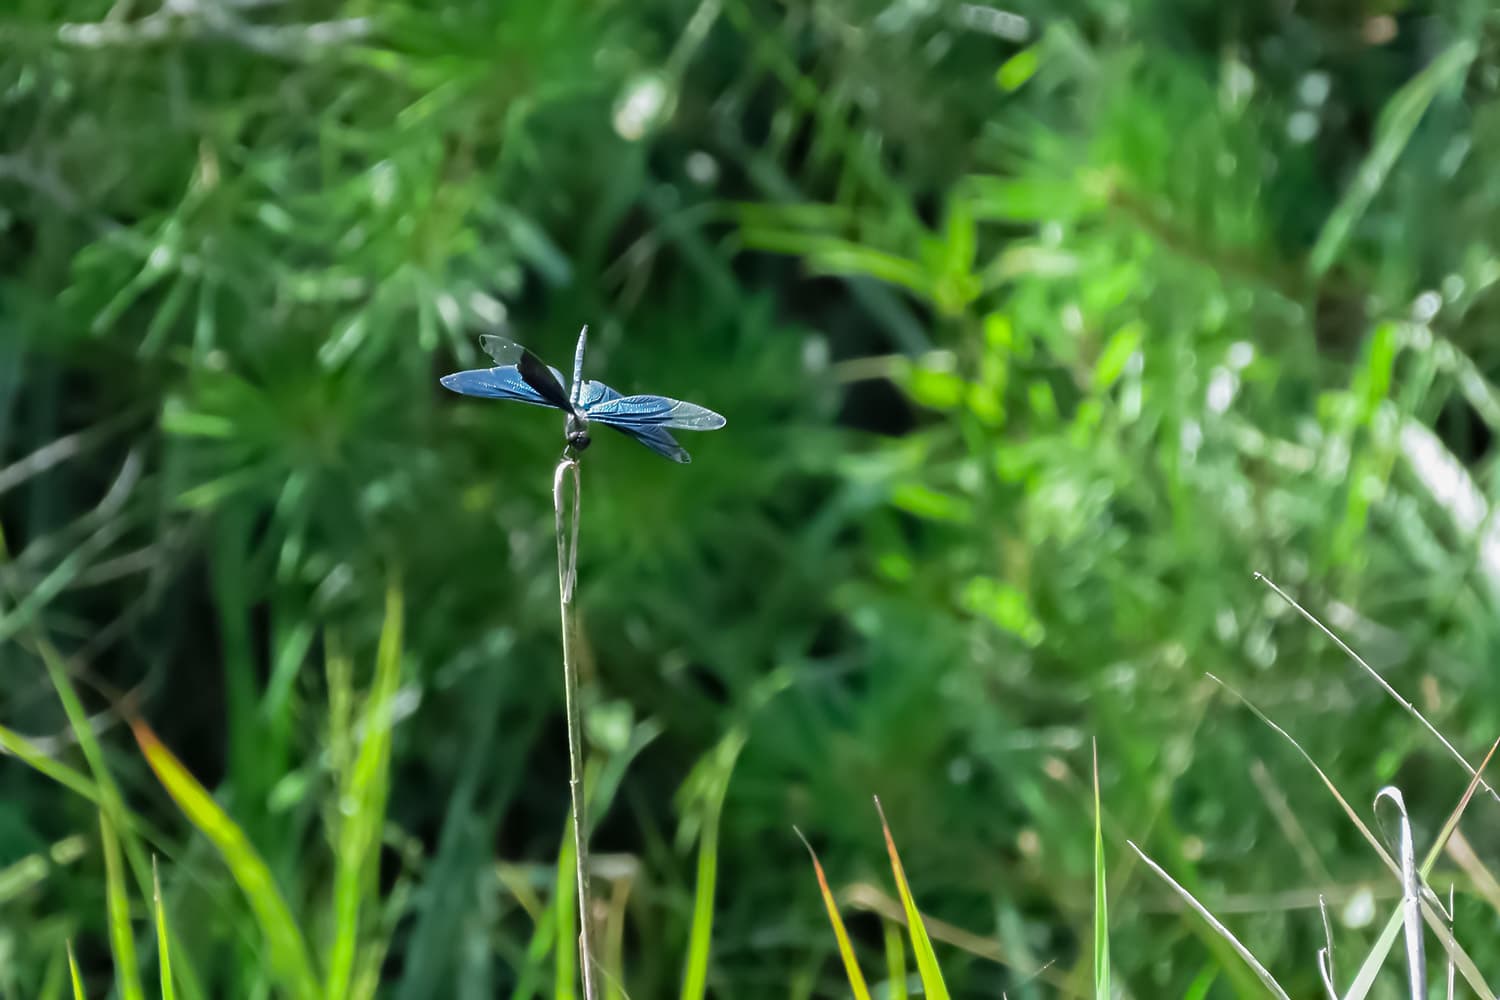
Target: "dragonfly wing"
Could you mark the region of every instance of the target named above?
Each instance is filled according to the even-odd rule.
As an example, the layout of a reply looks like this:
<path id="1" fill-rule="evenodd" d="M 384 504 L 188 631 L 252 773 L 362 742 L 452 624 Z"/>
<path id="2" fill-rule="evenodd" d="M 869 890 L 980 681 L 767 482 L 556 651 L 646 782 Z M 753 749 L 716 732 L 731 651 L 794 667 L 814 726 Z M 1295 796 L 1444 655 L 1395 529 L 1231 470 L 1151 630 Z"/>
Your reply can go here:
<path id="1" fill-rule="evenodd" d="M 501 367 L 461 371 L 442 377 L 439 382 L 446 388 L 457 393 L 474 397 L 508 399 L 539 406 L 556 407 L 556 403 L 544 398 L 522 375 L 515 365 Z"/>
<path id="2" fill-rule="evenodd" d="M 723 427 L 726 422 L 723 416 L 697 404 L 654 395 L 635 395 L 607 398 L 583 408 L 590 420 L 621 428 L 644 428 L 655 427 L 697 430 L 713 430 Z"/>
<path id="3" fill-rule="evenodd" d="M 672 436 L 668 431 L 660 427 L 647 426 L 643 427 L 636 427 L 613 424 L 605 424 L 612 429 L 632 438 L 662 456 L 679 463 L 686 464 L 690 462 L 690 455 Z"/>
<path id="4" fill-rule="evenodd" d="M 594 406 L 605 401 L 622 398 L 622 394 L 602 382 L 590 380 L 585 380 L 582 385 L 580 397 L 578 404 L 584 410 L 586 415 L 589 407 Z"/>
<path id="5" fill-rule="evenodd" d="M 497 335 L 488 334 L 480 337 L 481 348 L 503 368 L 514 368 L 529 386 L 550 405 L 568 411 L 573 409 L 560 372 L 546 365 L 533 353 L 518 343 Z"/>
<path id="6" fill-rule="evenodd" d="M 480 335 L 479 342 L 481 347 L 498 365 L 503 367 L 515 364 L 519 358 L 526 350 L 523 346 L 507 338 L 492 334 Z"/>

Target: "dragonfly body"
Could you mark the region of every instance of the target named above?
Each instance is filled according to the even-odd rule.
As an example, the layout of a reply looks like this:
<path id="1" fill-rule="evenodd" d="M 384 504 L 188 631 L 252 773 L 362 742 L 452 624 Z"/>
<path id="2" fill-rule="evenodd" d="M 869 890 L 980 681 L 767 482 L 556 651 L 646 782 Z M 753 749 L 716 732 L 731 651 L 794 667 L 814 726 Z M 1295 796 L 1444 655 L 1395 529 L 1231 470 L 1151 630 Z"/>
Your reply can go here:
<path id="1" fill-rule="evenodd" d="M 580 453 L 590 445 L 590 423 L 602 424 L 631 437 L 666 458 L 686 464 L 691 458 L 669 433 L 669 429 L 712 430 L 725 426 L 724 417 L 702 406 L 658 395 L 624 395 L 603 383 L 582 378 L 587 330 L 585 326 L 578 340 L 570 388 L 565 388 L 561 371 L 546 365 L 526 348 L 505 338 L 492 335 L 481 336 L 481 345 L 498 367 L 457 372 L 441 378 L 441 384 L 454 392 L 475 397 L 506 399 L 561 410 L 566 416 L 565 435 L 570 448 Z"/>

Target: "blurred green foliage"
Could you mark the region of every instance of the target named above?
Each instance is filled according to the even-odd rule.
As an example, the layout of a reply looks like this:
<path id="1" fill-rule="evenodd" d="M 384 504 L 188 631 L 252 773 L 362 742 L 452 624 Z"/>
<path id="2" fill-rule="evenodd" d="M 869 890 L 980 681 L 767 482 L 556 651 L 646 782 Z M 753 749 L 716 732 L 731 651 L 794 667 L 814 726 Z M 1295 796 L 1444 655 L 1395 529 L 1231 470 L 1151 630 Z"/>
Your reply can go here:
<path id="1" fill-rule="evenodd" d="M 1399 708 L 1250 576 L 1261 569 L 1317 609 L 1473 758 L 1500 725 L 1492 677 L 1500 579 L 1491 439 L 1500 423 L 1494 289 L 1500 277 L 1500 67 L 1494 14 L 1480 1 L 1220 5 L 1192 0 L 1020 0 L 1004 9 L 950 0 L 418 3 L 407 0 L 13 0 L 0 15 L 0 710 L 12 762 L 0 774 L 0 996 L 64 995 L 69 937 L 93 995 L 106 989 L 125 887 L 141 963 L 157 961 L 141 841 L 165 855 L 160 874 L 184 995 L 265 996 L 276 981 L 254 914 L 209 842 L 191 833 L 119 723 L 138 711 L 244 831 L 336 991 L 397 997 L 566 994 L 570 904 L 555 870 L 567 801 L 548 474 L 562 439 L 552 416 L 445 396 L 435 377 L 477 363 L 476 334 L 503 327 L 556 363 L 587 321 L 594 378 L 702 401 L 730 418 L 680 469 L 621 439 L 604 439 L 585 460 L 580 605 L 604 944 L 630 996 L 842 996 L 848 987 L 794 823 L 810 835 L 841 898 L 898 920 L 870 795 L 879 793 L 953 994 L 1034 998 L 1091 989 L 1095 891 L 1090 738 L 1097 736 L 1115 989 L 1135 997 L 1256 995 L 1254 979 L 1121 846 L 1130 836 L 1227 920 L 1295 996 L 1316 993 L 1323 892 L 1351 949 L 1375 936 L 1359 907 L 1399 892 L 1295 754 L 1204 676 L 1229 679 L 1301 741 L 1359 805 L 1393 780 L 1431 837 L 1467 779 Z M 855 911 L 848 926 L 866 970 L 905 962 L 882 919 Z M 119 793 L 58 701 L 60 675 L 74 677 Z M 382 639 L 390 591 L 406 601 L 399 675 Z M 138 814 L 123 866 L 95 830 L 126 830 L 114 794 Z M 1459 928 L 1495 919 L 1460 876 Z M 1500 960 L 1500 940 L 1465 941 L 1480 966 Z"/>

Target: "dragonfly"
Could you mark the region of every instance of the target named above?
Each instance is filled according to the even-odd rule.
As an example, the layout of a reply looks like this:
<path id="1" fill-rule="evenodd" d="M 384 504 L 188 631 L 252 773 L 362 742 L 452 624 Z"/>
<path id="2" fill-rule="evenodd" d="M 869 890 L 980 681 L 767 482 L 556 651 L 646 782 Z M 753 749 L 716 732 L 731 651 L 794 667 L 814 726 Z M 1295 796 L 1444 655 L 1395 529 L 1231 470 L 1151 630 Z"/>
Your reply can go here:
<path id="1" fill-rule="evenodd" d="M 601 424 L 632 438 L 661 456 L 680 463 L 690 462 L 690 454 L 669 434 L 669 429 L 707 431 L 724 427 L 725 417 L 700 405 L 658 395 L 624 395 L 600 381 L 585 380 L 582 374 L 588 329 L 585 325 L 578 339 L 570 388 L 566 388 L 561 371 L 544 363 L 525 346 L 491 333 L 480 337 L 480 345 L 498 367 L 460 371 L 440 378 L 440 383 L 449 390 L 472 397 L 504 399 L 561 410 L 566 416 L 565 436 L 570 449 L 582 453 L 591 444 L 590 424 Z"/>

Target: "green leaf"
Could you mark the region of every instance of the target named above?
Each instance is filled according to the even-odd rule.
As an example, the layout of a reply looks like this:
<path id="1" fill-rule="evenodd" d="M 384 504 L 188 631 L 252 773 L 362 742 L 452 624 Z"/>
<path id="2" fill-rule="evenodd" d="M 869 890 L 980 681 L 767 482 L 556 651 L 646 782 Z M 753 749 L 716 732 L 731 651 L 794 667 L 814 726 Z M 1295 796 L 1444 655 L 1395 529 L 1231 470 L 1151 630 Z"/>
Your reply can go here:
<path id="1" fill-rule="evenodd" d="M 1004 62 L 996 74 L 997 84 L 1006 92 L 1014 92 L 1033 77 L 1040 65 L 1040 54 L 1037 46 L 1033 45 L 1019 51 Z"/>
<path id="2" fill-rule="evenodd" d="M 951 277 L 965 277 L 973 271 L 977 250 L 977 229 L 974 214 L 966 202 L 958 197 L 949 200 L 944 236 L 944 272 Z"/>
<path id="3" fill-rule="evenodd" d="M 1377 326 L 1370 336 L 1365 353 L 1364 362 L 1357 371 L 1352 388 L 1352 393 L 1359 407 L 1358 420 L 1366 424 L 1374 415 L 1378 407 L 1389 395 L 1394 378 L 1395 365 L 1400 346 L 1397 327 L 1394 323 L 1386 322 Z"/>
<path id="4" fill-rule="evenodd" d="M 922 406 L 937 410 L 953 410 L 963 402 L 968 393 L 969 385 L 966 380 L 954 372 L 914 365 L 906 374 L 905 387 L 912 401 Z"/>
<path id="5" fill-rule="evenodd" d="M 1084 208 L 1092 206 L 1087 192 L 1072 177 L 1009 177 L 978 174 L 963 178 L 959 189 L 975 217 L 980 220 L 1026 223 L 1037 223 L 1074 218 Z"/>
<path id="6" fill-rule="evenodd" d="M 1143 338 L 1143 328 L 1139 322 L 1131 322 L 1119 329 L 1109 340 L 1094 366 L 1093 381 L 1095 390 L 1101 392 L 1110 388 L 1123 373 L 1131 357 L 1140 350 Z"/>
<path id="7" fill-rule="evenodd" d="M 919 483 L 903 483 L 895 486 L 892 491 L 891 501 L 894 506 L 922 518 L 959 524 L 968 523 L 972 518 L 972 506 L 966 499 L 939 491 Z"/>
<path id="8" fill-rule="evenodd" d="M 322 995 L 305 940 L 266 863 L 242 831 L 143 721 L 136 720 L 132 725 L 135 738 L 157 778 L 192 824 L 209 839 L 224 861 L 249 904 L 265 940 L 268 961 L 277 980 L 296 1000 L 314 1000 Z"/>
<path id="9" fill-rule="evenodd" d="M 1045 636 L 1045 629 L 1030 609 L 1028 598 L 1023 591 L 1000 580 L 982 576 L 971 579 L 964 589 L 962 603 L 969 611 L 983 616 L 1000 628 L 1017 636 L 1029 645 L 1036 646 Z"/>

